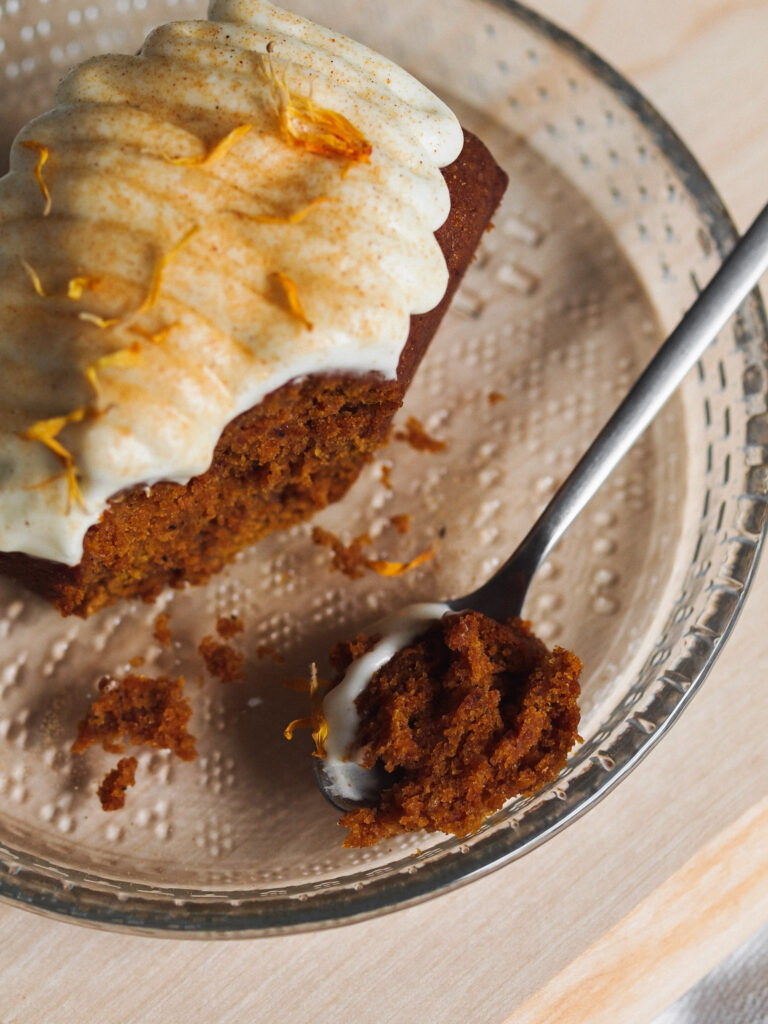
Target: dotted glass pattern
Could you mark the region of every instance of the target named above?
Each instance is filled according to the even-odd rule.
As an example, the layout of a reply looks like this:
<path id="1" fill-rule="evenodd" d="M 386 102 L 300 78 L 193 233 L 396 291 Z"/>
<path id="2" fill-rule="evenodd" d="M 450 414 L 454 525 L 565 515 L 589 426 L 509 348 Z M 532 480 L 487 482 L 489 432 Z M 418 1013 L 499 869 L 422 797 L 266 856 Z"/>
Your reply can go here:
<path id="1" fill-rule="evenodd" d="M 329 572 L 328 552 L 313 545 L 306 525 L 263 542 L 204 588 L 165 594 L 154 606 L 126 603 L 86 622 L 65 620 L 15 585 L 0 583 L 0 895 L 46 912 L 113 928 L 200 936 L 273 934 L 356 920 L 427 898 L 520 856 L 584 812 L 651 750 L 701 684 L 744 600 L 764 533 L 768 490 L 764 317 L 757 293 L 744 306 L 542 568 L 525 609 L 542 638 L 574 648 L 585 661 L 582 736 L 559 780 L 533 799 L 513 801 L 469 839 L 416 835 L 366 851 L 342 851 L 334 814 L 314 788 L 307 736 L 283 740 L 284 723 L 305 712 L 304 697 L 282 686 L 335 641 L 410 600 L 445 598 L 470 591 L 505 558 L 735 240 L 728 214 L 690 154 L 636 91 L 581 45 L 517 3 L 446 0 L 437 19 L 431 1 L 299 0 L 295 9 L 375 46 L 418 75 L 453 105 L 465 125 L 480 134 L 510 174 L 511 188 L 402 409 L 448 443 L 445 453 L 422 454 L 393 439 L 346 499 L 316 520 L 347 539 L 366 531 L 380 556 L 407 559 L 442 535 L 438 558 L 402 578 L 350 580 Z M 204 17 L 199 0 L 111 0 L 80 6 L 60 0 L 0 0 L 0 169 L 17 128 L 51 105 L 56 82 L 72 64 L 101 51 L 136 52 L 146 31 L 168 19 Z M 159 751 L 139 753 L 138 781 L 123 812 L 102 814 L 93 791 L 114 759 L 95 751 L 76 759 L 67 751 L 99 676 L 124 673 L 139 654 L 147 671 L 182 673 L 188 680 L 201 757 L 186 765 Z M 196 647 L 220 616 L 236 612 L 244 621 L 245 680 L 228 688 L 207 677 Z M 169 612 L 174 643 L 163 648 L 152 635 L 155 617 Z M 392 516 L 413 515 L 410 534 L 398 534 Z"/>

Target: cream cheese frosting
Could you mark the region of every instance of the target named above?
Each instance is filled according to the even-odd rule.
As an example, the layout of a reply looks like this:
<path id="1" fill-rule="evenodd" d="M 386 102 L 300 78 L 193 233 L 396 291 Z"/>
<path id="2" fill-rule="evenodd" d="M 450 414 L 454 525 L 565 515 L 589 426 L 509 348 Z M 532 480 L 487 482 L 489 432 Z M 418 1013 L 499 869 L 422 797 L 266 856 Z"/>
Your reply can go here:
<path id="1" fill-rule="evenodd" d="M 464 139 L 458 121 L 446 106 L 405 71 L 361 45 L 261 0 L 212 0 L 207 21 L 171 23 L 151 32 L 138 56 L 100 56 L 77 67 L 59 86 L 56 108 L 26 125 L 12 145 L 10 173 L 0 180 L 0 548 L 76 565 L 86 531 L 125 488 L 167 480 L 184 483 L 207 468 L 226 423 L 290 380 L 321 371 L 376 372 L 393 379 L 412 315 L 432 309 L 444 295 L 449 275 L 433 233 L 447 217 L 450 197 L 439 169 L 458 157 Z"/>
<path id="2" fill-rule="evenodd" d="M 362 801 L 376 796 L 376 776 L 359 764 L 354 742 L 361 721 L 356 701 L 367 688 L 376 673 L 398 652 L 453 610 L 447 603 L 413 603 L 374 624 L 366 631 L 379 638 L 370 650 L 352 662 L 341 681 L 326 694 L 322 702 L 322 710 L 326 728 L 324 740 L 323 769 L 326 784 L 335 797 L 348 801 Z"/>

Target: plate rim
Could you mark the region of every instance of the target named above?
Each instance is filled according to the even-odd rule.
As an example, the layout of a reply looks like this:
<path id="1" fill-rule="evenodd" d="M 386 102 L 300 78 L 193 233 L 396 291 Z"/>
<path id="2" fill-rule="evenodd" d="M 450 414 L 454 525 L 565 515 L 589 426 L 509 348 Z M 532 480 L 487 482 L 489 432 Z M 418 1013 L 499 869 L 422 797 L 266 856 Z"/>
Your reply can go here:
<path id="1" fill-rule="evenodd" d="M 337 890 L 329 895 L 315 894 L 307 898 L 243 899 L 241 907 L 233 908 L 234 892 L 210 890 L 211 899 L 195 905 L 190 916 L 188 903 L 175 915 L 141 896 L 142 885 L 123 882 L 110 905 L 104 906 L 105 879 L 70 869 L 65 880 L 56 880 L 62 869 L 43 858 L 29 855 L 22 869 L 17 855 L 0 840 L 0 900 L 52 918 L 118 932 L 168 938 L 252 938 L 301 933 L 356 923 L 412 906 L 461 887 L 508 864 L 541 845 L 590 810 L 643 760 L 678 718 L 704 682 L 739 617 L 758 565 L 767 527 L 763 523 L 754 547 L 754 554 L 737 601 L 721 633 L 711 645 L 693 679 L 658 727 L 649 732 L 629 758 L 609 774 L 595 791 L 588 792 L 552 820 L 550 824 L 521 843 L 508 832 L 493 834 L 474 846 L 412 875 L 369 881 L 358 891 L 346 886 L 341 900 Z M 688 146 L 644 95 L 609 63 L 571 33 L 517 0 L 472 0 L 503 11 L 576 58 L 590 72 L 604 83 L 650 134 L 679 177 L 709 231 L 721 262 L 739 236 L 721 196 Z M 747 308 L 758 339 L 768 345 L 768 322 L 759 288 L 755 288 L 739 309 Z"/>

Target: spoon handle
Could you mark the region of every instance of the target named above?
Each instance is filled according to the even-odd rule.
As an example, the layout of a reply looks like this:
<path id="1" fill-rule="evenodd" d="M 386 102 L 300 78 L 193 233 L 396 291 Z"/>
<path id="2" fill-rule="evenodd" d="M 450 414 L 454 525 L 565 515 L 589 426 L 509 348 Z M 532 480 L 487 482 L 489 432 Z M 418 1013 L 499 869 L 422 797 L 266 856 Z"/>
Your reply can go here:
<path id="1" fill-rule="evenodd" d="M 510 601 L 521 604 L 531 575 L 679 385 L 687 373 L 752 289 L 768 266 L 768 209 L 766 205 L 677 326 L 658 351 L 596 438 L 558 490 L 513 555 L 477 593 L 492 598 L 499 614 L 515 615 L 521 608 L 510 607 Z"/>

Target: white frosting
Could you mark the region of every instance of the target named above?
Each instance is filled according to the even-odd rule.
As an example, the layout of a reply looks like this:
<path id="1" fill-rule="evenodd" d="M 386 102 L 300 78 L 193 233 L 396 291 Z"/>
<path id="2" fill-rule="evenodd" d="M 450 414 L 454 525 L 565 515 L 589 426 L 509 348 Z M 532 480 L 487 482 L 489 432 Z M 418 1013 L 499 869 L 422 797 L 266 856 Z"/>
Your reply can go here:
<path id="1" fill-rule="evenodd" d="M 378 372 L 392 379 L 409 329 L 409 316 L 435 307 L 446 290 L 447 270 L 433 233 L 448 215 L 449 197 L 440 169 L 460 153 L 463 135 L 454 114 L 411 76 L 363 46 L 259 0 L 212 0 L 208 21 L 168 24 L 149 35 L 140 55 L 98 57 L 73 70 L 57 91 L 57 108 L 24 127 L 11 151 L 11 170 L 0 185 L 0 548 L 74 564 L 80 560 L 84 534 L 120 490 L 165 479 L 181 483 L 208 469 L 216 442 L 227 422 L 291 379 L 322 371 Z M 345 117 L 372 146 L 369 163 L 315 155 L 293 145 L 280 124 L 280 104 L 286 95 L 301 97 Z M 85 408 L 89 413 L 54 436 L 71 457 L 83 503 L 69 500 L 65 460 L 40 441 L 22 437 L 34 424 Z M 96 366 L 97 392 L 85 373 L 107 354 L 129 350 L 136 358 Z M 234 129 L 251 125 L 220 158 L 201 163 Z M 282 280 L 293 281 L 310 330 L 292 307 Z M 81 296 L 67 297 L 68 284 L 85 277 Z M 79 317 L 81 313 L 119 322 L 107 327 Z M 164 265 L 155 302 L 149 300 L 159 265 Z M 51 198 L 46 216 L 41 178 Z M 282 224 L 258 222 L 264 217 L 283 218 Z M 36 177 L 42 146 L 48 154 Z"/>
<path id="2" fill-rule="evenodd" d="M 337 797 L 350 800 L 360 800 L 367 794 L 366 773 L 355 760 L 354 744 L 360 718 L 355 702 L 367 687 L 374 675 L 399 651 L 452 610 L 449 605 L 442 603 L 421 603 L 408 606 L 373 625 L 368 631 L 371 635 L 379 635 L 380 639 L 371 650 L 351 663 L 342 681 L 327 694 L 323 701 L 323 712 L 328 729 L 325 741 L 326 755 L 322 762 L 326 780 Z"/>

